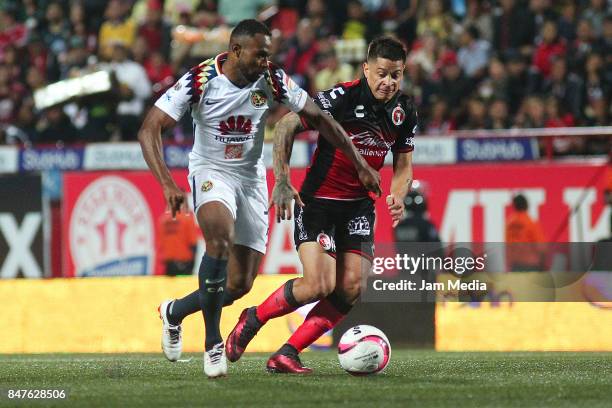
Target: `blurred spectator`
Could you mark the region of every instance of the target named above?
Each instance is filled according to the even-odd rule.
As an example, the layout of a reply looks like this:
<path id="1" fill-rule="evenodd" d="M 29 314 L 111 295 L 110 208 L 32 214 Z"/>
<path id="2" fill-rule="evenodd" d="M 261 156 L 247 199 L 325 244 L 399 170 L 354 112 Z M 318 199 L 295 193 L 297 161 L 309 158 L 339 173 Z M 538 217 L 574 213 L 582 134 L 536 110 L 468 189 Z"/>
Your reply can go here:
<path id="1" fill-rule="evenodd" d="M 588 8 L 582 13 L 581 18 L 588 20 L 593 28 L 594 35 L 601 36 L 603 32 L 603 24 L 606 17 L 606 7 L 608 7 L 605 0 L 590 0 L 590 4 Z"/>
<path id="2" fill-rule="evenodd" d="M 69 15 L 69 20 L 72 27 L 72 35 L 82 38 L 84 40 L 86 49 L 92 54 L 97 49 L 97 35 L 96 30 L 91 28 L 86 12 L 84 4 L 78 1 L 75 1 L 71 3 Z"/>
<path id="3" fill-rule="evenodd" d="M 517 194 L 513 199 L 512 204 L 514 212 L 510 216 L 506 223 L 505 232 L 505 241 L 508 245 L 506 254 L 507 258 L 506 260 L 509 267 L 510 271 L 538 271 L 543 270 L 544 262 L 542 247 L 538 244 L 544 243 L 544 236 L 540 225 L 528 215 L 528 203 L 526 197 L 521 194 Z"/>
<path id="4" fill-rule="evenodd" d="M 147 41 L 143 36 L 137 36 L 131 49 L 132 60 L 142 65 L 146 65 L 147 61 L 149 58 L 150 54 L 153 49 L 149 48 Z"/>
<path id="5" fill-rule="evenodd" d="M 66 54 L 65 60 L 61 66 L 61 79 L 64 79 L 77 76 L 81 74 L 83 69 L 88 66 L 88 60 L 90 55 L 86 47 L 85 40 L 80 37 L 72 37 L 69 43 L 69 48 Z"/>
<path id="6" fill-rule="evenodd" d="M 519 127 L 526 128 L 540 128 L 545 127 L 546 121 L 546 114 L 543 101 L 541 97 L 533 95 L 526 97 L 516 119 L 516 123 Z"/>
<path id="7" fill-rule="evenodd" d="M 498 52 L 503 53 L 509 49 L 513 49 L 517 50 L 525 48 L 530 48 L 533 44 L 535 33 L 531 19 L 528 11 L 515 0 L 499 0 L 500 8 L 496 10 L 494 20 L 494 47 Z"/>
<path id="8" fill-rule="evenodd" d="M 76 142 L 78 138 L 78 134 L 77 130 L 67 115 L 63 110 L 62 106 L 55 106 L 47 109 L 43 112 L 43 115 L 37 126 L 38 131 L 35 142 L 43 144 L 55 144 L 57 143 L 68 144 Z"/>
<path id="9" fill-rule="evenodd" d="M 573 116 L 569 113 L 563 113 L 558 100 L 553 96 L 549 96 L 546 100 L 546 104 L 545 108 L 547 117 L 545 126 L 548 128 L 567 127 L 574 126 L 575 122 Z M 545 143 L 552 143 L 553 151 L 555 155 L 581 154 L 584 146 L 584 138 L 573 136 L 575 137 L 556 137 L 548 138 L 542 142 Z"/>
<path id="10" fill-rule="evenodd" d="M 561 9 L 561 15 L 558 21 L 558 28 L 559 34 L 565 41 L 569 43 L 573 42 L 576 38 L 576 6 L 574 1 L 566 1 L 563 5 Z"/>
<path id="11" fill-rule="evenodd" d="M 548 20 L 542 25 L 541 38 L 541 42 L 535 50 L 533 60 L 533 65 L 537 68 L 544 78 L 546 78 L 550 75 L 553 58 L 556 57 L 565 55 L 566 49 L 566 45 L 563 40 L 558 35 L 556 22 L 552 20 Z"/>
<path id="12" fill-rule="evenodd" d="M 418 64 L 429 77 L 435 72 L 439 49 L 437 37 L 432 33 L 424 33 L 420 40 L 409 54 L 407 58 L 407 64 Z"/>
<path id="13" fill-rule="evenodd" d="M 328 12 L 327 6 L 325 0 L 308 0 L 306 4 L 306 12 L 305 16 L 310 22 L 315 32 L 316 38 L 324 38 L 334 34 L 334 23 L 331 16 Z"/>
<path id="14" fill-rule="evenodd" d="M 129 52 L 126 46 L 122 43 L 118 43 L 113 46 L 112 59 L 110 66 L 113 70 L 119 83 L 118 90 L 121 101 L 117 107 L 117 118 L 122 140 L 135 140 L 141 123 L 141 116 L 144 112 L 146 100 L 151 96 L 151 85 L 146 72 L 143 66 L 129 58 Z"/>
<path id="15" fill-rule="evenodd" d="M 543 81 L 542 88 L 543 93 L 554 96 L 560 102 L 562 111 L 571 113 L 578 121 L 582 116 L 581 108 L 584 100 L 583 93 L 584 86 L 583 81 L 579 76 L 573 73 L 568 73 L 567 64 L 566 60 L 561 57 L 553 59 L 550 77 Z"/>
<path id="16" fill-rule="evenodd" d="M 171 65 L 166 62 L 161 52 L 157 51 L 154 51 L 145 63 L 144 67 L 147 73 L 148 78 L 152 84 L 153 100 L 158 98 L 175 82 L 173 71 Z"/>
<path id="17" fill-rule="evenodd" d="M 416 38 L 417 22 L 416 16 L 418 9 L 418 0 L 390 0 L 389 2 L 390 9 L 395 13 L 395 22 L 397 25 L 395 32 L 398 38 L 406 44 L 409 50 Z"/>
<path id="18" fill-rule="evenodd" d="M 578 22 L 577 29 L 577 37 L 569 46 L 568 54 L 571 70 L 575 72 L 578 72 L 583 69 L 587 55 L 592 52 L 595 45 L 594 42 L 595 38 L 594 38 L 591 26 L 589 20 L 583 19 Z"/>
<path id="19" fill-rule="evenodd" d="M 317 91 L 328 89 L 341 82 L 346 82 L 350 80 L 355 76 L 355 72 L 350 64 L 340 62 L 337 57 L 332 47 L 326 54 L 320 55 L 321 63 L 321 68 L 314 77 L 314 90 Z"/>
<path id="20" fill-rule="evenodd" d="M 314 30 L 307 19 L 302 19 L 298 26 L 295 37 L 289 41 L 289 49 L 286 55 L 284 63 L 287 73 L 302 87 L 308 89 L 308 79 L 309 69 L 314 66 L 314 61 L 317 55 L 318 49 L 318 43 L 317 43 Z"/>
<path id="21" fill-rule="evenodd" d="M 347 5 L 347 19 L 343 27 L 342 38 L 346 40 L 356 40 L 361 39 L 366 41 L 369 41 L 380 33 L 380 22 L 370 17 L 363 5 L 359 0 L 350 0 Z"/>
<path id="22" fill-rule="evenodd" d="M 552 6 L 552 0 L 529 0 L 529 9 L 531 16 L 534 32 L 536 35 L 535 39 L 536 43 L 541 41 L 543 32 L 544 26 L 547 21 L 552 21 L 556 22 L 559 16 Z"/>
<path id="23" fill-rule="evenodd" d="M 455 125 L 450 117 L 447 104 L 443 99 L 434 101 L 431 111 L 430 119 L 425 123 L 424 127 L 425 133 L 433 135 L 447 135 L 449 131 L 455 130 Z"/>
<path id="24" fill-rule="evenodd" d="M 425 2 L 424 13 L 419 19 L 417 27 L 417 34 L 420 36 L 427 32 L 431 32 L 438 38 L 445 41 L 450 35 L 452 27 L 452 17 L 445 11 L 443 2 L 440 0 L 429 0 Z"/>
<path id="25" fill-rule="evenodd" d="M 481 39 L 491 44 L 494 38 L 493 25 L 493 16 L 482 1 L 478 0 L 467 0 L 467 13 L 461 24 L 464 30 L 472 26 L 477 28 Z"/>
<path id="26" fill-rule="evenodd" d="M 50 52 L 49 56 L 54 59 L 53 65 L 56 69 L 49 71 L 49 64 L 47 68 L 48 79 L 52 81 L 58 80 L 60 75 L 59 64 L 65 59 L 68 48 L 68 42 L 71 36 L 70 23 L 64 14 L 64 10 L 59 2 L 49 2 L 46 11 L 46 21 L 44 26 L 40 31 L 43 41 L 46 47 Z"/>
<path id="27" fill-rule="evenodd" d="M 490 129 L 507 129 L 513 126 L 510 120 L 507 103 L 502 99 L 495 99 L 491 101 L 488 107 L 488 118 L 485 124 L 485 128 Z"/>
<path id="28" fill-rule="evenodd" d="M 450 51 L 441 57 L 440 63 L 442 75 L 438 85 L 437 95 L 446 101 L 451 111 L 451 118 L 456 120 L 461 112 L 465 99 L 471 94 L 472 84 L 470 80 L 465 77 L 458 63 L 456 54 Z"/>
<path id="29" fill-rule="evenodd" d="M 467 117 L 464 124 L 460 127 L 465 130 L 473 130 L 482 129 L 486 127 L 487 115 L 487 109 L 485 103 L 480 99 L 476 97 L 473 97 L 468 100 L 467 107 Z"/>
<path id="30" fill-rule="evenodd" d="M 480 39 L 480 34 L 478 30 L 475 26 L 469 26 L 461 35 L 460 40 L 461 46 L 458 52 L 458 61 L 463 71 L 468 77 L 475 78 L 479 78 L 484 75 L 488 62 L 490 45 L 487 41 Z"/>
<path id="31" fill-rule="evenodd" d="M 168 58 L 169 54 L 171 37 L 171 28 L 163 19 L 162 8 L 162 4 L 161 0 L 148 0 L 145 18 L 144 22 L 138 27 L 137 35 L 144 38 L 146 42 L 148 50 L 155 50 L 160 52 L 164 58 Z"/>
<path id="32" fill-rule="evenodd" d="M 488 74 L 480 83 L 478 89 L 478 95 L 486 100 L 491 99 L 501 99 L 506 100 L 508 97 L 508 81 L 506 68 L 502 61 L 497 58 L 490 59 L 488 70 Z"/>
<path id="33" fill-rule="evenodd" d="M 232 26 L 234 26 L 243 19 L 251 19 L 256 18 L 259 13 L 270 6 L 274 5 L 274 0 L 218 0 L 218 10 L 220 15 L 224 18 L 226 23 Z"/>
<path id="34" fill-rule="evenodd" d="M 539 87 L 536 85 L 537 79 L 528 72 L 527 68 L 527 64 L 524 57 L 518 52 L 514 50 L 509 50 L 506 54 L 506 60 L 508 72 L 507 80 L 508 78 L 508 102 L 511 115 L 515 114 L 519 108 L 523 100 L 527 95 Z"/>
<path id="35" fill-rule="evenodd" d="M 111 59 L 113 52 L 113 45 L 117 43 L 121 43 L 126 47 L 131 48 L 135 40 L 136 30 L 136 25 L 133 19 L 129 17 L 129 6 L 118 0 L 110 0 L 107 6 L 104 14 L 106 19 L 101 25 L 99 35 L 99 53 L 102 59 L 107 60 Z"/>
<path id="36" fill-rule="evenodd" d="M 198 231 L 193 214 L 186 205 L 187 200 L 186 198 L 180 212 L 173 217 L 170 211 L 165 211 L 159 218 L 157 224 L 157 235 L 159 246 L 159 256 L 165 267 L 165 274 L 169 276 L 189 275 L 193 273 L 195 255 L 198 239 Z"/>
<path id="37" fill-rule="evenodd" d="M 0 8 L 0 57 L 4 50 L 5 47 L 12 44 L 18 47 L 25 45 L 27 38 L 27 27 L 23 24 L 17 21 L 17 8 L 9 3 Z"/>

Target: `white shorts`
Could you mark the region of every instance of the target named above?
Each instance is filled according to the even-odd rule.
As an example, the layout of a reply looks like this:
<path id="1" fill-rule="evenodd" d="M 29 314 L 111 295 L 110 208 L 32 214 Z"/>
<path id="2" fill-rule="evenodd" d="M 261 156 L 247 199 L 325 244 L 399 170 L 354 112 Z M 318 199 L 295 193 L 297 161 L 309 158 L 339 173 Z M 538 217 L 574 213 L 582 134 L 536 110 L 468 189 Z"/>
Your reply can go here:
<path id="1" fill-rule="evenodd" d="M 225 174 L 220 171 L 203 167 L 199 167 L 193 170 L 189 176 L 189 180 L 192 190 L 193 207 L 196 215 L 199 208 L 204 204 L 215 201 L 221 202 L 227 207 L 235 221 L 234 236 L 234 244 L 243 245 L 265 254 L 268 237 L 268 191 L 266 181 L 247 181 Z"/>

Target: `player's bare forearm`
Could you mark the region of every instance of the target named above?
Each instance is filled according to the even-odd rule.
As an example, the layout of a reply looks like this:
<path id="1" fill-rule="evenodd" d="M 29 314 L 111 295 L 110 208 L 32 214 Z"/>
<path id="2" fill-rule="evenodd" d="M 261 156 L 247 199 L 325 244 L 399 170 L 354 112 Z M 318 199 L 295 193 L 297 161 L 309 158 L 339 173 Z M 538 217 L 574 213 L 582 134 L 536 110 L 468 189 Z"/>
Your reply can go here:
<path id="1" fill-rule="evenodd" d="M 173 215 L 179 211 L 184 198 L 183 193 L 177 185 L 172 177 L 163 157 L 163 148 L 161 134 L 162 129 L 172 127 L 176 122 L 162 111 L 154 105 L 148 113 L 138 134 L 138 138 L 145 161 L 158 181 L 161 185 L 163 189 L 164 195 Z"/>
<path id="2" fill-rule="evenodd" d="M 394 171 L 392 179 L 390 193 L 398 200 L 402 201 L 410 190 L 413 180 L 412 157 L 412 152 L 408 152 L 406 153 L 395 153 L 393 159 L 393 169 Z"/>
<path id="3" fill-rule="evenodd" d="M 290 166 L 289 166 L 295 135 L 304 129 L 297 114 L 290 112 L 282 117 L 276 126 L 274 135 L 273 154 L 273 167 L 276 182 L 287 182 L 289 179 Z"/>
<path id="4" fill-rule="evenodd" d="M 275 178 L 275 182 L 270 203 L 270 207 L 274 206 L 275 210 L 276 218 L 278 222 L 285 219 L 291 219 L 292 216 L 291 203 L 294 198 L 298 205 L 304 205 L 300 198 L 297 190 L 291 185 L 290 178 L 290 168 L 289 164 L 295 135 L 303 129 L 299 116 L 294 113 L 288 113 L 277 123 L 274 134 L 273 157 L 273 165 Z"/>
<path id="5" fill-rule="evenodd" d="M 138 138 L 144 158 L 148 166 L 151 170 L 156 178 L 162 186 L 169 184 L 175 184 L 167 167 L 163 158 L 163 147 L 161 133 L 165 121 L 163 117 L 163 112 L 154 106 L 149 112 L 145 120 L 138 133 Z"/>

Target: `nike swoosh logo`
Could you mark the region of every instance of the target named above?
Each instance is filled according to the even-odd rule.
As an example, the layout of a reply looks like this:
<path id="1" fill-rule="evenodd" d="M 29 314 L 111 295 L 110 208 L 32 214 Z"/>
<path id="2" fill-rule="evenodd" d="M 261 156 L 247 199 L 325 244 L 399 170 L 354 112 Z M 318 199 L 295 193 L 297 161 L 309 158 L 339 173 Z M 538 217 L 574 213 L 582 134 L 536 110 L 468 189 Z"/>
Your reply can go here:
<path id="1" fill-rule="evenodd" d="M 205 100 L 205 105 L 212 105 L 217 103 L 220 101 L 215 101 Z"/>
<path id="2" fill-rule="evenodd" d="M 210 279 L 206 279 L 205 282 L 207 284 L 217 284 L 222 282 L 226 279 L 225 278 L 221 278 L 221 279 L 212 280 Z"/>

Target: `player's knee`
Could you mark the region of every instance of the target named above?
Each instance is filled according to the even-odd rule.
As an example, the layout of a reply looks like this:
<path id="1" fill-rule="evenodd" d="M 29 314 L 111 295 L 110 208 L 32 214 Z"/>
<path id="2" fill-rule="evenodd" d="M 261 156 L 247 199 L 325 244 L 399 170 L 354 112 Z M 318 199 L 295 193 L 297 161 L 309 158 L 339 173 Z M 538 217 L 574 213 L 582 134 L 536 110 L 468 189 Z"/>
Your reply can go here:
<path id="1" fill-rule="evenodd" d="M 214 257 L 219 257 L 228 256 L 232 241 L 230 233 L 220 233 L 210 237 L 206 241 L 206 252 L 210 255 Z"/>

